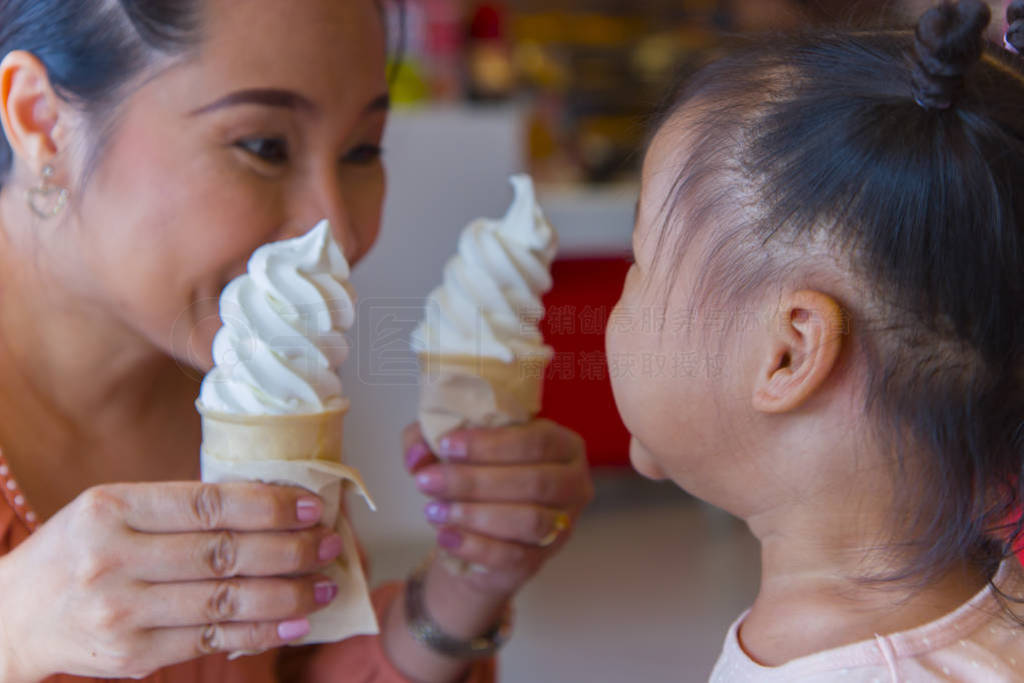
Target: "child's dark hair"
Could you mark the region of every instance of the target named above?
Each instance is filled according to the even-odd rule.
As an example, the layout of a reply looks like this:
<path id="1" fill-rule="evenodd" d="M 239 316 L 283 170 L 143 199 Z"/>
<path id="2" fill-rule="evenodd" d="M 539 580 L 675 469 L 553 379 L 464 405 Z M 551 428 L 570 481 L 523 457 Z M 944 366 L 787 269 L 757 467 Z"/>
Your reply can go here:
<path id="1" fill-rule="evenodd" d="M 842 301 L 869 371 L 867 410 L 885 441 L 894 444 L 894 471 L 915 476 L 899 480 L 897 510 L 912 539 L 894 539 L 904 561 L 884 579 L 925 581 L 967 561 L 993 571 L 1021 537 L 1024 436 L 1024 62 L 1016 53 L 984 41 L 991 10 L 980 0 L 963 0 L 930 9 L 913 30 L 840 30 L 755 41 L 707 67 L 686 85 L 663 125 L 684 127 L 688 138 L 687 159 L 663 211 L 670 218 L 685 211 L 688 229 L 660 231 L 678 241 L 674 255 L 692 244 L 695 226 L 717 223 L 701 285 L 739 302 L 766 281 L 827 268 L 824 253 L 842 253 L 841 265 L 864 286 L 858 301 Z M 1014 0 L 1006 42 L 1024 51 L 1024 0 Z"/>

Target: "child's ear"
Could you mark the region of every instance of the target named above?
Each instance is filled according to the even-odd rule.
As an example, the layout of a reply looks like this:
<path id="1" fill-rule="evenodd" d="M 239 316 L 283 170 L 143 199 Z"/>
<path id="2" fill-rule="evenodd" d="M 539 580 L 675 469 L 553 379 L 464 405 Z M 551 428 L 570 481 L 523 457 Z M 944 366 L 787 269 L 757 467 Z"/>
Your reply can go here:
<path id="1" fill-rule="evenodd" d="M 777 323 L 771 326 L 763 351 L 762 361 L 758 364 L 753 393 L 753 408 L 766 413 L 782 413 L 794 410 L 810 397 L 825 381 L 836 366 L 846 330 L 846 316 L 837 301 L 828 295 L 816 291 L 802 290 L 785 296 L 780 302 Z"/>
<path id="2" fill-rule="evenodd" d="M 58 144 L 56 139 L 59 109 L 59 101 L 51 85 L 45 66 L 32 53 L 16 50 L 7 54 L 0 64 L 0 121 L 9 143 L 16 156 L 24 160 L 36 173 L 55 156 L 58 150 Z"/>

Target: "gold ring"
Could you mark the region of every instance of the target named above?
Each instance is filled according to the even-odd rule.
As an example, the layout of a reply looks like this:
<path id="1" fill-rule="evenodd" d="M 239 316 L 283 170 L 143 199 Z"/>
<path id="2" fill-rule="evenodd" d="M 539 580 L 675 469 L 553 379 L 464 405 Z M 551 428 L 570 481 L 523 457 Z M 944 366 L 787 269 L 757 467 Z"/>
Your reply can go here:
<path id="1" fill-rule="evenodd" d="M 538 543 L 542 547 L 548 547 L 555 543 L 562 533 L 569 528 L 571 519 L 568 514 L 564 512 L 559 512 L 553 524 L 553 529 Z"/>

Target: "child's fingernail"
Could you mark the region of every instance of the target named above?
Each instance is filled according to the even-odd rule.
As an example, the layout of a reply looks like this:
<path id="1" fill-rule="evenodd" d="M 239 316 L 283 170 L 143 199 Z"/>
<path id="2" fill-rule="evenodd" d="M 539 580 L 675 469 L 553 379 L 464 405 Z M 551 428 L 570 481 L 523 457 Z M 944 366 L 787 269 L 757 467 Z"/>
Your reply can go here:
<path id="1" fill-rule="evenodd" d="M 421 442 L 417 442 L 408 450 L 405 456 L 406 465 L 408 470 L 413 471 L 425 460 L 430 456 L 430 450 Z"/>
<path id="2" fill-rule="evenodd" d="M 315 601 L 319 604 L 325 604 L 331 602 L 337 594 L 339 588 L 332 581 L 319 581 L 314 586 L 314 595 Z"/>
<path id="3" fill-rule="evenodd" d="M 439 444 L 440 456 L 447 458 L 459 459 L 467 457 L 468 453 L 468 446 L 464 440 L 456 437 L 443 437 Z"/>
<path id="4" fill-rule="evenodd" d="M 453 529 L 443 529 L 438 535 L 438 544 L 443 548 L 447 550 L 456 550 L 463 544 L 463 537 L 461 533 Z"/>
<path id="5" fill-rule="evenodd" d="M 321 515 L 321 507 L 318 499 L 308 498 L 302 498 L 297 503 L 297 517 L 300 522 L 311 522 L 319 520 Z"/>
<path id="6" fill-rule="evenodd" d="M 415 479 L 417 487 L 424 493 L 441 493 L 444 488 L 444 484 L 443 475 L 441 471 L 435 469 L 417 474 Z"/>
<path id="7" fill-rule="evenodd" d="M 286 621 L 279 623 L 277 629 L 279 636 L 282 640 L 289 641 L 304 636 L 309 633 L 311 628 L 310 623 L 307 618 L 295 619 L 297 620 Z"/>
<path id="8" fill-rule="evenodd" d="M 431 502 L 425 506 L 425 515 L 429 522 L 440 524 L 446 523 L 449 518 L 451 510 L 451 505 L 447 503 Z"/>

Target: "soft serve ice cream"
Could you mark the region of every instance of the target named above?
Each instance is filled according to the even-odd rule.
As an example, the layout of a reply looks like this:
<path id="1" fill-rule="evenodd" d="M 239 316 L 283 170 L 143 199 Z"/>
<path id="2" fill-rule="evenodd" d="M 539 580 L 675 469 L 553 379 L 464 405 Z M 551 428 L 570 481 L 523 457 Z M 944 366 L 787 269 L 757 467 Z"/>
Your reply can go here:
<path id="1" fill-rule="evenodd" d="M 425 318 L 413 335 L 412 346 L 417 354 L 474 356 L 498 359 L 510 363 L 517 359 L 550 355 L 550 350 L 544 343 L 537 325 L 543 313 L 541 298 L 552 286 L 550 268 L 557 249 L 557 235 L 537 203 L 531 179 L 523 174 L 510 178 L 516 196 L 504 217 L 498 220 L 482 218 L 469 223 L 460 236 L 457 253 L 445 265 L 443 283 L 430 294 L 427 300 Z"/>
<path id="2" fill-rule="evenodd" d="M 529 421 L 540 409 L 544 369 L 553 354 L 551 348 L 545 345 L 538 325 L 543 315 L 542 295 L 552 288 L 551 264 L 557 250 L 557 235 L 537 204 L 531 179 L 523 174 L 511 177 L 515 198 L 503 219 L 476 219 L 465 228 L 459 239 L 457 253 L 445 264 L 443 283 L 428 296 L 424 319 L 413 334 L 412 345 L 420 360 L 420 390 L 419 417 L 423 435 L 437 453 L 441 436 L 452 430 L 464 427 L 494 427 Z"/>
<path id="3" fill-rule="evenodd" d="M 220 296 L 220 313 L 223 324 L 212 343 L 215 366 L 204 379 L 196 406 L 202 418 L 201 475 L 205 482 L 254 481 L 299 486 L 315 493 L 325 502 L 321 523 L 342 535 L 344 554 L 321 569 L 340 588 L 337 597 L 324 608 L 310 615 L 311 632 L 291 644 L 330 642 L 379 631 L 351 528 L 341 511 L 344 485 L 355 486 L 372 509 L 373 505 L 358 471 L 342 462 L 343 422 L 350 403 L 343 395 L 338 369 L 349 353 L 344 333 L 354 324 L 354 296 L 348 282 L 349 268 L 325 220 L 303 236 L 262 246 L 250 257 L 247 273 L 232 280 Z"/>
<path id="4" fill-rule="evenodd" d="M 261 246 L 249 259 L 248 272 L 232 280 L 220 297 L 220 313 L 223 324 L 213 342 L 214 369 L 204 378 L 199 399 L 204 408 L 238 414 L 318 413 L 343 396 L 338 370 L 349 354 L 345 333 L 354 322 L 354 295 L 349 284 L 349 265 L 333 238 L 328 221 L 322 221 L 304 236 Z"/>

